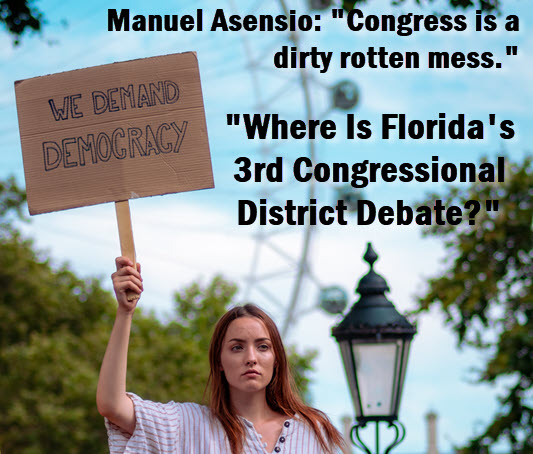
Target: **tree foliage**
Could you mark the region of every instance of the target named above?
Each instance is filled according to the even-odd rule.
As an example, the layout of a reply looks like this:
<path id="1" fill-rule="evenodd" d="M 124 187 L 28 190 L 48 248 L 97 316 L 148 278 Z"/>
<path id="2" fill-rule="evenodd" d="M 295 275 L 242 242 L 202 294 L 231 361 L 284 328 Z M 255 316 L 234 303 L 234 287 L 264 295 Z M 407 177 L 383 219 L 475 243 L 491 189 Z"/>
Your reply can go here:
<path id="1" fill-rule="evenodd" d="M 9 33 L 14 36 L 14 44 L 19 44 L 21 36 L 28 31 L 40 32 L 43 22 L 43 14 L 36 8 L 34 0 L 0 0 L 0 23 L 3 23 Z"/>
<path id="2" fill-rule="evenodd" d="M 100 287 L 98 281 L 79 279 L 65 267 L 55 270 L 48 260 L 38 257 L 30 241 L 22 239 L 19 233 L 3 218 L 0 237 L 0 390 L 0 451 L 5 454 L 22 453 L 62 452 L 66 453 L 103 452 L 106 441 L 101 418 L 96 411 L 94 398 L 99 367 L 105 347 L 114 311 L 111 295 Z M 4 192 L 0 194 L 0 205 L 14 196 Z"/>
<path id="3" fill-rule="evenodd" d="M 505 395 L 501 396 L 499 411 L 483 433 L 459 452 L 474 454 L 479 446 L 492 444 L 498 440 L 508 440 L 513 453 L 533 453 L 533 223 L 533 159 L 530 155 L 522 161 L 507 164 L 505 183 L 476 183 L 467 187 L 454 187 L 441 194 L 433 194 L 425 204 L 440 198 L 448 205 L 462 206 L 468 200 L 477 200 L 485 207 L 485 200 L 499 200 L 499 211 L 480 211 L 473 226 L 469 224 L 433 226 L 425 234 L 444 238 L 448 255 L 443 274 L 430 280 L 428 291 L 419 301 L 419 311 L 424 311 L 435 305 L 445 314 L 447 323 L 456 333 L 459 345 L 467 345 L 486 351 L 486 364 L 479 374 L 479 382 L 496 382 L 505 377 L 506 388 Z"/>
<path id="4" fill-rule="evenodd" d="M 95 398 L 99 369 L 111 330 L 116 308 L 115 298 L 94 279 L 80 279 L 66 266 L 56 269 L 49 259 L 36 252 L 31 242 L 23 238 L 13 223 L 25 199 L 24 192 L 12 180 L 0 183 L 0 450 L 4 454 L 39 454 L 43 453 L 70 454 L 107 453 L 107 439 L 102 417 L 97 412 Z M 216 277 L 205 286 L 195 283 L 176 293 L 175 312 L 169 320 L 163 321 L 141 310 L 136 312 L 133 323 L 128 364 L 128 389 L 148 399 L 202 402 L 208 371 L 207 348 L 215 322 L 234 298 L 236 287 L 221 277 Z M 312 354 L 292 354 L 302 394 L 307 392 L 307 374 L 311 367 Z"/>

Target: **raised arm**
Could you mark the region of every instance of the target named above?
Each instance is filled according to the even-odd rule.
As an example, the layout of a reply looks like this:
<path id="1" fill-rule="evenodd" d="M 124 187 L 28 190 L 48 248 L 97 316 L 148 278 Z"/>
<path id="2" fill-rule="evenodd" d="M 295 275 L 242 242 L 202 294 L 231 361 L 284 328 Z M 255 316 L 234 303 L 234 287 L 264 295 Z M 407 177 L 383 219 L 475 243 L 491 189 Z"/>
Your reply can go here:
<path id="1" fill-rule="evenodd" d="M 132 290 L 140 296 L 143 290 L 142 279 L 140 273 L 140 265 L 137 263 L 137 270 L 133 268 L 133 264 L 127 257 L 118 257 L 116 261 L 117 270 L 112 276 L 114 289 L 118 304 L 115 321 L 101 367 L 99 378 L 96 398 L 98 411 L 112 422 L 131 434 L 135 428 L 135 416 L 133 403 L 126 393 L 126 379 L 128 346 L 132 319 L 138 300 L 128 301 L 126 294 L 126 290 Z"/>

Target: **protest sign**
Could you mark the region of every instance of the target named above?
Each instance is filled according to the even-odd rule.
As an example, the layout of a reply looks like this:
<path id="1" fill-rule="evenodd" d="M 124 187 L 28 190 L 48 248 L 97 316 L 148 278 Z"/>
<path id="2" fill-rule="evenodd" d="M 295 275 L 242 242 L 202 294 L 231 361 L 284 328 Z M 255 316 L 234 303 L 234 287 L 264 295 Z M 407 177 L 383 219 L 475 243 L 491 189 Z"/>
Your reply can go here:
<path id="1" fill-rule="evenodd" d="M 20 132 L 30 215 L 102 203 L 213 187 L 213 182 L 202 94 L 196 53 L 188 52 L 99 66 L 24 80 L 15 83 Z"/>
<path id="2" fill-rule="evenodd" d="M 122 245 L 129 244 L 131 248 L 121 250 L 135 262 L 132 237 L 126 241 L 124 234 L 132 236 L 128 199 L 209 188 L 214 187 L 198 64 L 195 52 L 187 52 L 98 66 L 23 80 L 15 82 L 15 87 L 29 211 L 36 214 L 115 201 Z"/>

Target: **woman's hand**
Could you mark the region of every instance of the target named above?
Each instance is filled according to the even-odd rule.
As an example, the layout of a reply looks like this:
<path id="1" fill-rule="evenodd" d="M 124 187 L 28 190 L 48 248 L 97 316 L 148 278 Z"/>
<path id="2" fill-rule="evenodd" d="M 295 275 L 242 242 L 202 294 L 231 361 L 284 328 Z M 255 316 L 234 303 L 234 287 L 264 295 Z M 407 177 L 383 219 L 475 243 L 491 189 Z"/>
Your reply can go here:
<path id="1" fill-rule="evenodd" d="M 133 262 L 126 257 L 118 257 L 115 259 L 117 270 L 112 276 L 114 290 L 119 307 L 119 309 L 127 313 L 133 313 L 143 290 L 142 278 L 140 273 L 141 269 L 140 264 L 137 262 L 137 269 L 133 268 Z M 139 298 L 129 301 L 127 295 L 128 290 L 132 291 L 139 295 Z"/>

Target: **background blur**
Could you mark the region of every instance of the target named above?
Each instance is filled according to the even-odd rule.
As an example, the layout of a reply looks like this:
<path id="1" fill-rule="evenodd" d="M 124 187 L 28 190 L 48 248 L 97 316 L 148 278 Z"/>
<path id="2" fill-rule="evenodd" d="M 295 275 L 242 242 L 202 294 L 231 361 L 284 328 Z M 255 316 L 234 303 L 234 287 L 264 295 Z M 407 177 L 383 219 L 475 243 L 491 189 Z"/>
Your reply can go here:
<path id="1" fill-rule="evenodd" d="M 290 159 L 310 152 L 306 141 L 247 141 L 243 127 L 227 127 L 227 113 L 272 112 L 294 119 L 305 119 L 305 93 L 297 70 L 275 70 L 271 56 L 283 45 L 291 45 L 285 33 L 195 32 L 107 32 L 107 8 L 130 8 L 131 14 L 195 14 L 197 8 L 204 9 L 204 18 L 211 18 L 216 7 L 233 14 L 282 13 L 277 1 L 161 1 L 155 2 L 125 1 L 62 2 L 58 0 L 41 0 L 37 5 L 45 17 L 42 34 L 24 36 L 16 47 L 9 33 L 0 33 L 0 180 L 13 175 L 20 186 L 25 186 L 13 84 L 15 80 L 113 62 L 186 51 L 196 51 L 199 60 L 216 189 L 130 201 L 138 261 L 142 263 L 145 290 L 140 304 L 163 320 L 173 311 L 173 293 L 195 281 L 206 283 L 218 273 L 238 285 L 237 301 L 251 300 L 263 306 L 283 326 L 302 263 L 304 276 L 297 295 L 294 321 L 287 326 L 286 341 L 301 350 L 317 349 L 310 389 L 312 404 L 326 412 L 340 428 L 342 416 L 354 414 L 337 346 L 329 332 L 339 319 L 317 308 L 319 289 L 337 284 L 348 291 L 350 307 L 355 300 L 354 289 L 368 268 L 361 258 L 369 240 L 380 257 L 375 267 L 392 288 L 389 297 L 401 313 L 415 308 L 416 297 L 425 294 L 428 278 L 442 273 L 446 249 L 439 238 L 423 238 L 419 226 L 357 226 L 353 217 L 347 226 L 323 226 L 309 232 L 305 226 L 275 231 L 237 224 L 237 200 L 257 200 L 274 189 L 257 183 L 237 183 L 234 179 L 236 157 L 247 156 L 256 161 L 268 162 L 275 152 Z M 530 153 L 533 91 L 531 87 L 533 36 L 531 31 L 532 11 L 528 3 L 510 0 L 502 5 L 503 16 L 514 13 L 520 17 L 520 32 L 473 32 L 474 9 L 451 11 L 467 15 L 471 30 L 461 33 L 421 32 L 402 38 L 391 32 L 354 32 L 323 16 L 321 31 L 299 34 L 301 49 L 313 46 L 336 53 L 385 46 L 390 51 L 417 50 L 422 57 L 430 50 L 492 51 L 503 65 L 500 70 L 338 69 L 335 58 L 328 72 L 309 71 L 309 92 L 315 118 L 331 118 L 341 126 L 346 112 L 331 109 L 332 86 L 345 79 L 354 82 L 359 90 L 359 101 L 352 113 L 377 125 L 382 113 L 404 113 L 412 119 L 436 119 L 441 111 L 451 118 L 462 112 L 469 119 L 487 119 L 489 113 L 514 122 L 517 136 L 504 142 L 493 127 L 482 141 L 377 140 L 347 141 L 339 134 L 333 141 L 316 140 L 316 159 L 320 162 L 428 162 L 437 154 L 442 162 L 478 161 L 485 155 L 492 161 L 503 154 L 518 162 Z M 418 332 L 412 345 L 400 416 L 408 432 L 397 453 L 423 453 L 426 448 L 425 414 L 430 410 L 438 413 L 438 447 L 445 454 L 480 433 L 494 415 L 506 380 L 490 385 L 473 383 L 487 353 L 466 347 L 458 350 L 455 336 L 444 325 L 444 316 L 433 308 L 418 318 Z M 105 288 L 111 289 L 109 276 L 114 270 L 114 258 L 120 252 L 113 204 L 108 204 L 36 216 L 27 224 L 17 224 L 39 250 L 47 251 L 55 267 L 67 261 L 74 272 L 83 278 L 100 277 Z M 363 196 L 379 204 L 393 204 L 395 200 L 420 201 L 430 191 L 445 191 L 445 185 L 379 182 L 362 189 Z M 362 7 L 366 14 L 451 12 L 445 2 L 421 6 L 409 1 L 394 7 L 389 0 L 372 0 Z M 271 199 L 309 201 L 309 185 L 294 183 L 277 188 Z M 334 204 L 341 186 L 322 182 L 315 187 L 318 204 Z M 307 1 L 289 1 L 288 6 L 300 13 L 308 11 Z M 505 56 L 505 45 L 518 45 L 518 56 Z M 494 452 L 509 452 L 508 444 L 495 445 Z M 269 280 L 259 280 L 260 273 L 272 275 Z M 303 249 L 308 234 L 310 247 Z"/>

